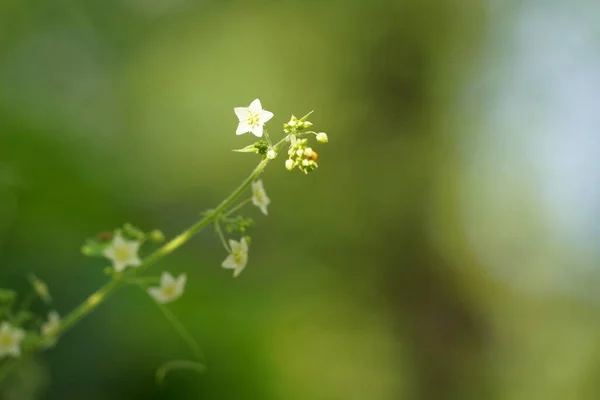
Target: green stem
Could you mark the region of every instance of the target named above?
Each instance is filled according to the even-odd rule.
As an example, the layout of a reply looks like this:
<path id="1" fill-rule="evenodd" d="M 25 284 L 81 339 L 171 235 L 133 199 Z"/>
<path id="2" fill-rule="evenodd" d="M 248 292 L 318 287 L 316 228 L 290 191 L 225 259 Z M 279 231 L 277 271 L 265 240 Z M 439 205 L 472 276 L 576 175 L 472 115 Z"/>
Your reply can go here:
<path id="1" fill-rule="evenodd" d="M 214 219 L 214 224 L 215 230 L 221 241 L 225 249 L 228 253 L 231 253 L 231 250 L 228 245 L 220 225 L 220 223 L 218 219 Z"/>
<path id="2" fill-rule="evenodd" d="M 188 345 L 193 352 L 195 356 L 199 362 L 205 363 L 205 358 L 200 347 L 183 325 L 169 309 L 164 305 L 156 302 L 157 306 L 158 306 L 165 316 L 173 326 L 181 337 Z"/>
<path id="3" fill-rule="evenodd" d="M 253 199 L 249 198 L 245 200 L 244 200 L 223 214 L 223 218 L 225 218 L 229 216 L 237 211 L 243 207 Z"/>

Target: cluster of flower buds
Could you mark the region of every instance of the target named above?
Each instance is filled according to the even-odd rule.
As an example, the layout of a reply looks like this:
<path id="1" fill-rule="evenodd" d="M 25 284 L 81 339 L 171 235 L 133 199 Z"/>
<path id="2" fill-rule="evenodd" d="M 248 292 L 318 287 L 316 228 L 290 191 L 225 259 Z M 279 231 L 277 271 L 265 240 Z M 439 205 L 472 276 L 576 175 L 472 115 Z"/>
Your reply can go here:
<path id="1" fill-rule="evenodd" d="M 288 158 L 285 162 L 285 167 L 290 171 L 297 167 L 306 174 L 315 170 L 318 166 L 317 161 L 319 156 L 317 152 L 308 146 L 308 140 L 305 138 L 301 138 L 301 136 L 313 134 L 318 142 L 323 143 L 328 143 L 328 138 L 325 132 L 317 132 L 306 130 L 314 125 L 306 119 L 312 112 L 299 119 L 293 115 L 289 121 L 284 124 L 284 132 L 288 135 L 290 143 L 290 147 L 288 151 Z"/>
<path id="2" fill-rule="evenodd" d="M 288 123 L 284 123 L 283 127 L 286 134 L 295 134 L 300 133 L 305 130 L 309 128 L 313 125 L 310 121 L 307 121 L 308 116 L 313 112 L 311 112 L 299 119 L 293 115 Z"/>
<path id="3" fill-rule="evenodd" d="M 297 167 L 306 174 L 315 170 L 318 166 L 317 162 L 318 158 L 318 153 L 308 146 L 308 139 L 296 139 L 296 136 L 291 136 L 291 144 L 288 153 L 288 158 L 285 163 L 286 168 L 290 171 Z"/>
<path id="4" fill-rule="evenodd" d="M 237 216 L 233 218 L 226 218 L 222 221 L 226 223 L 225 229 L 228 233 L 239 232 L 244 233 L 255 224 L 252 218 L 245 218 L 242 216 Z"/>

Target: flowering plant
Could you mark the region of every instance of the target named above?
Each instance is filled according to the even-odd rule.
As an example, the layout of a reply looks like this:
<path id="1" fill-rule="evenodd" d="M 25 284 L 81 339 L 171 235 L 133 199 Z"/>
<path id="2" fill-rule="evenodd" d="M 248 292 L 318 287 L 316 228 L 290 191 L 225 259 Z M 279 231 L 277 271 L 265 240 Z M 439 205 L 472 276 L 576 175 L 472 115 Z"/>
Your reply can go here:
<path id="1" fill-rule="evenodd" d="M 197 343 L 166 305 L 181 298 L 184 294 L 187 281 L 186 273 L 175 277 L 165 270 L 160 277 L 147 275 L 150 267 L 189 241 L 191 237 L 206 227 L 212 225 L 227 254 L 221 265 L 224 269 L 233 270 L 233 277 L 238 277 L 247 266 L 250 240 L 246 230 L 254 224 L 252 219 L 244 217 L 238 213 L 249 203 L 259 208 L 264 215 L 268 215 L 268 207 L 271 202 L 259 177 L 270 161 L 275 159 L 282 148 L 288 146 L 285 167 L 289 170 L 298 169 L 307 174 L 317 168 L 318 153 L 308 145 L 308 137 L 314 136 L 319 143 L 328 143 L 327 134 L 310 130 L 312 123 L 307 119 L 312 112 L 301 118 L 292 117 L 283 126 L 284 136 L 277 143 L 272 142 L 264 125 L 275 116 L 272 112 L 263 109 L 259 99 L 255 99 L 248 107 L 235 107 L 234 112 L 239 121 L 235 135 L 250 133 L 261 139 L 255 143 L 234 151 L 258 154 L 260 162 L 245 180 L 228 196 L 214 208 L 202 213 L 202 218 L 180 234 L 168 241 L 160 230 L 144 231 L 130 224 L 126 224 L 110 232 L 105 232 L 87 240 L 81 250 L 85 256 L 109 259 L 112 265 L 104 270 L 111 279 L 69 313 L 62 316 L 52 308 L 52 298 L 46 284 L 34 275 L 29 276 L 33 292 L 18 305 L 18 294 L 9 289 L 0 289 L 0 386 L 19 361 L 56 345 L 60 337 L 101 304 L 114 292 L 128 285 L 138 286 L 146 292 L 189 346 L 194 355 L 194 360 L 177 360 L 166 363 L 157 370 L 157 380 L 162 381 L 168 372 L 174 369 L 184 368 L 202 371 L 205 367 L 205 360 Z M 47 318 L 38 318 L 29 311 L 32 302 L 38 299 L 42 301 L 50 308 Z M 139 254 L 151 245 L 157 246 L 144 257 Z M 239 200 L 249 189 L 252 195 L 248 198 Z M 239 233 L 239 240 L 229 237 Z"/>

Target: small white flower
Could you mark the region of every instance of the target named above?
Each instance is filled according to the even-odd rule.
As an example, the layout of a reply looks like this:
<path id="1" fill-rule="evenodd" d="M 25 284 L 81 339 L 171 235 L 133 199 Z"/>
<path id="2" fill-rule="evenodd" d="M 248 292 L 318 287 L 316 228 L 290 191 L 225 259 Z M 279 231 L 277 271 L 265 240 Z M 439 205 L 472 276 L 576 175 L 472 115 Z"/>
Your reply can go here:
<path id="1" fill-rule="evenodd" d="M 239 124 L 236 131 L 236 135 L 240 135 L 249 132 L 258 137 L 262 137 L 264 124 L 270 120 L 274 115 L 272 112 L 263 110 L 259 99 L 255 99 L 248 107 L 238 107 L 234 108 L 234 111 L 239 120 Z"/>
<path id="2" fill-rule="evenodd" d="M 6 356 L 19 357 L 21 353 L 20 343 L 23 339 L 26 333 L 21 329 L 12 327 L 8 322 L 3 322 L 0 326 L 0 359 Z"/>
<path id="3" fill-rule="evenodd" d="M 276 151 L 275 153 L 274 149 L 269 149 L 266 154 L 267 158 L 271 159 L 272 160 L 276 158 Z"/>
<path id="4" fill-rule="evenodd" d="M 148 289 L 148 293 L 159 303 L 163 304 L 171 302 L 179 298 L 184 292 L 186 281 L 187 279 L 186 274 L 181 274 L 176 280 L 169 272 L 162 272 L 160 287 L 153 287 Z"/>
<path id="5" fill-rule="evenodd" d="M 41 330 L 42 336 L 49 339 L 47 343 L 49 347 L 53 346 L 56 342 L 56 338 L 54 336 L 57 332 L 60 327 L 61 321 L 59 314 L 55 311 L 51 311 L 48 315 L 48 320 L 41 326 Z"/>
<path id="6" fill-rule="evenodd" d="M 136 267 L 140 266 L 142 263 L 138 255 L 138 251 L 141 244 L 139 241 L 127 241 L 120 235 L 115 235 L 112 244 L 103 250 L 104 256 L 111 260 L 112 260 L 115 271 L 122 272 L 127 266 Z"/>
<path id="7" fill-rule="evenodd" d="M 226 258 L 222 264 L 222 267 L 226 269 L 233 269 L 234 271 L 233 277 L 237 277 L 241 273 L 246 266 L 248 261 L 248 245 L 245 238 L 242 238 L 240 242 L 233 240 L 229 240 L 229 244 L 231 251 L 230 255 Z"/>
<path id="8" fill-rule="evenodd" d="M 270 203 L 270 200 L 267 195 L 264 189 L 263 185 L 262 180 L 252 182 L 252 202 L 255 206 L 259 207 L 263 214 L 268 215 L 267 207 Z"/>

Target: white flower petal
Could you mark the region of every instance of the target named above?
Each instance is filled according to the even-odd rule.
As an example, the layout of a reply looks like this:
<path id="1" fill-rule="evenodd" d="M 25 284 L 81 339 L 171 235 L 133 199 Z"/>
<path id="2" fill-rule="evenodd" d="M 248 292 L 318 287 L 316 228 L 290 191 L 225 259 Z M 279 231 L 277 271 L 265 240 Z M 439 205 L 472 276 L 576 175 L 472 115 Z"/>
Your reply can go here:
<path id="1" fill-rule="evenodd" d="M 111 246 L 107 247 L 103 250 L 103 255 L 107 258 L 112 260 L 114 258 L 115 254 L 115 248 Z"/>
<path id="2" fill-rule="evenodd" d="M 117 261 L 113 260 L 113 267 L 116 272 L 121 272 L 127 267 L 127 263 L 125 262 Z"/>
<path id="3" fill-rule="evenodd" d="M 222 266 L 223 268 L 228 269 L 236 269 L 238 266 L 233 256 L 231 255 L 230 255 L 223 261 Z"/>
<path id="4" fill-rule="evenodd" d="M 161 288 L 157 288 L 153 287 L 154 288 L 149 288 L 147 291 L 150 296 L 154 298 L 157 302 L 161 303 L 165 303 L 167 300 L 165 297 Z"/>
<path id="5" fill-rule="evenodd" d="M 247 107 L 237 107 L 233 109 L 240 122 L 248 119 L 250 113 Z"/>
<path id="6" fill-rule="evenodd" d="M 268 205 L 264 204 L 258 207 L 260 208 L 260 209 L 264 215 L 268 215 L 267 206 Z"/>
<path id="7" fill-rule="evenodd" d="M 257 137 L 262 137 L 263 135 L 263 125 L 261 124 L 259 124 L 253 127 L 250 127 L 250 132 Z"/>
<path id="8" fill-rule="evenodd" d="M 253 191 L 264 190 L 263 184 L 262 180 L 256 180 L 252 182 L 252 189 Z"/>
<path id="9" fill-rule="evenodd" d="M 116 248 L 120 247 L 127 246 L 127 242 L 125 240 L 122 236 L 122 235 L 119 234 L 115 236 L 112 242 L 111 247 Z"/>
<path id="10" fill-rule="evenodd" d="M 241 121 L 238 125 L 238 126 L 236 130 L 236 135 L 241 135 L 248 132 L 251 132 L 252 128 L 250 127 L 246 121 Z"/>
<path id="11" fill-rule="evenodd" d="M 234 270 L 233 276 L 234 278 L 238 276 L 239 276 L 240 273 L 244 270 L 246 265 L 244 263 L 244 265 L 239 267 Z"/>
<path id="12" fill-rule="evenodd" d="M 229 239 L 229 246 L 232 252 L 233 252 L 240 247 L 240 242 L 234 241 L 236 240 Z"/>
<path id="13" fill-rule="evenodd" d="M 272 112 L 264 110 L 262 110 L 259 115 L 260 122 L 263 124 L 267 122 L 271 119 L 272 119 L 274 115 Z"/>
<path id="14" fill-rule="evenodd" d="M 177 290 L 179 294 L 182 294 L 184 291 L 185 286 L 187 281 L 187 277 L 186 274 L 181 274 L 177 279 L 176 284 Z"/>
<path id="15" fill-rule="evenodd" d="M 138 257 L 140 256 L 134 255 L 128 262 L 129 266 L 135 267 L 139 267 L 142 263 L 142 260 Z"/>
<path id="16" fill-rule="evenodd" d="M 168 272 L 163 272 L 161 276 L 160 285 L 162 287 L 168 286 L 174 284 L 175 284 L 175 278 Z"/>
<path id="17" fill-rule="evenodd" d="M 246 254 L 248 251 L 248 246 L 247 242 L 245 238 L 242 238 L 240 244 L 241 247 Z"/>
<path id="18" fill-rule="evenodd" d="M 262 107 L 261 103 L 259 99 L 255 99 L 249 106 L 248 109 L 250 112 L 258 114 L 262 111 Z"/>
<path id="19" fill-rule="evenodd" d="M 16 358 L 20 356 L 21 354 L 20 345 L 15 344 L 10 348 L 7 350 L 7 354 L 11 355 Z"/>

